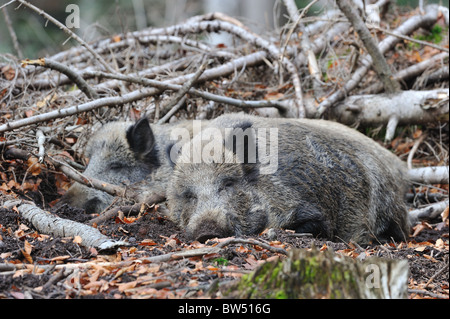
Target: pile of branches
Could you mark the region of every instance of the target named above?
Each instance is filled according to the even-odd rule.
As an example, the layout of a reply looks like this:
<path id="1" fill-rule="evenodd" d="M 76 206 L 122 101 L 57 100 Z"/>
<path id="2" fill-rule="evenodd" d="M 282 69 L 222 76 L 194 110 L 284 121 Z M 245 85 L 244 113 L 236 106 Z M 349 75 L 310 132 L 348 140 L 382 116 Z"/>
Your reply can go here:
<path id="1" fill-rule="evenodd" d="M 81 182 L 86 181 L 66 163 L 62 164 L 53 155 L 68 153 L 73 161 L 66 161 L 73 167 L 83 169 L 81 151 L 87 138 L 99 124 L 114 120 L 135 119 L 145 116 L 160 124 L 186 118 L 193 119 L 213 118 L 225 112 L 242 111 L 267 116 L 321 118 L 335 120 L 348 125 L 386 127 L 385 141 L 392 141 L 397 125 L 437 123 L 448 118 L 449 97 L 448 80 L 448 8 L 432 5 L 397 16 L 389 1 L 380 0 L 367 6 L 360 1 L 338 0 L 335 7 L 316 17 L 308 17 L 307 13 L 314 1 L 300 11 L 292 0 L 283 0 L 289 14 L 289 21 L 278 34 L 257 35 L 235 18 L 217 12 L 196 16 L 171 27 L 146 29 L 118 35 L 89 44 L 48 14 L 26 1 L 16 0 L 59 27 L 81 44 L 50 57 L 20 60 L 10 55 L 2 55 L 0 62 L 0 149 L 8 148 L 10 156 L 21 156 L 13 150 L 21 149 L 37 158 L 36 166 L 45 161 Z M 443 166 L 429 178 L 419 171 L 416 180 L 448 184 L 448 166 Z M 443 40 L 439 43 L 419 40 L 413 35 L 428 34 L 435 25 L 443 25 Z M 234 37 L 233 46 L 211 45 L 207 38 L 218 32 L 226 32 Z M 109 192 L 116 195 L 124 192 L 113 187 Z M 13 40 L 15 36 L 12 25 L 10 30 Z M 87 182 L 91 186 L 106 184 Z M 448 154 L 444 165 L 448 165 Z"/>

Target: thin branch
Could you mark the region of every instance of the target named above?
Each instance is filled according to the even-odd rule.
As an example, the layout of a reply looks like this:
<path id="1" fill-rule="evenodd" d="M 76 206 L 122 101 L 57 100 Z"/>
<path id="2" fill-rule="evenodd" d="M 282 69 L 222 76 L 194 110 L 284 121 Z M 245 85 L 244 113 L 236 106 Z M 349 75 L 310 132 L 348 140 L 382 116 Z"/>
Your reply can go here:
<path id="1" fill-rule="evenodd" d="M 23 58 L 23 54 L 20 48 L 16 34 L 12 25 L 12 23 L 7 10 L 6 5 L 7 5 L 12 2 L 12 1 L 1 7 L 5 19 L 5 23 L 8 29 L 14 48 L 20 60 L 21 59 Z"/>
<path id="2" fill-rule="evenodd" d="M 114 74 L 114 71 L 109 64 L 106 63 L 102 57 L 89 46 L 86 42 L 60 22 L 51 16 L 41 9 L 26 1 L 22 0 L 15 0 L 17 1 L 34 11 L 46 19 L 50 21 L 66 33 L 72 38 L 73 38 L 90 52 L 94 56 L 96 60 L 100 62 L 105 69 Z"/>
<path id="3" fill-rule="evenodd" d="M 3 132 L 19 128 L 24 126 L 52 120 L 57 118 L 61 118 L 83 112 L 91 111 L 98 108 L 106 106 L 110 107 L 125 104 L 151 96 L 159 92 L 157 89 L 151 88 L 149 89 L 142 89 L 131 92 L 122 96 L 110 97 L 102 98 L 88 102 L 79 105 L 61 109 L 37 115 L 0 125 L 0 133 Z"/>
<path id="4" fill-rule="evenodd" d="M 62 172 L 67 176 L 73 180 L 82 184 L 86 186 L 95 188 L 103 191 L 111 195 L 116 196 L 120 196 L 124 197 L 126 194 L 126 189 L 120 186 L 107 183 L 103 181 L 93 178 L 85 176 L 74 169 L 67 164 L 53 158 L 48 157 L 48 159 L 56 168 Z"/>
<path id="5" fill-rule="evenodd" d="M 402 39 L 405 40 L 434 48 L 438 50 L 443 51 L 449 53 L 449 49 L 433 43 L 424 41 L 400 34 L 396 32 L 392 32 L 383 28 L 374 26 L 370 27 L 376 30 Z"/>
<path id="6" fill-rule="evenodd" d="M 165 123 L 184 103 L 179 103 L 185 95 L 197 81 L 204 71 L 205 71 L 206 67 L 211 61 L 204 61 L 199 68 L 191 78 L 191 79 L 184 84 L 178 91 L 172 99 L 167 104 L 162 107 L 162 111 L 170 109 L 168 113 L 163 116 L 158 122 L 158 124 Z"/>
<path id="7" fill-rule="evenodd" d="M 383 83 L 385 91 L 389 93 L 393 93 L 400 90 L 400 84 L 394 80 L 389 66 L 386 61 L 386 60 L 373 39 L 371 34 L 364 22 L 354 7 L 354 4 L 348 0 L 337 1 L 337 5 L 351 23 L 358 34 L 366 49 L 372 58 L 374 68 Z"/>
<path id="8" fill-rule="evenodd" d="M 345 98 L 347 94 L 355 88 L 362 80 L 372 66 L 372 60 L 369 55 L 362 60 L 363 65 L 355 71 L 351 78 L 344 86 L 322 102 L 320 104 L 317 109 L 316 117 L 322 117 L 329 108 Z M 428 5 L 426 8 L 426 15 L 417 15 L 410 18 L 398 27 L 394 32 L 398 34 L 409 34 L 421 27 L 427 26 L 435 22 L 438 17 L 438 7 L 435 5 Z M 383 54 L 396 45 L 400 40 L 399 38 L 392 36 L 388 36 L 378 44 L 379 51 Z"/>
<path id="9" fill-rule="evenodd" d="M 71 68 L 66 66 L 65 65 L 50 59 L 40 58 L 41 59 L 31 60 L 27 59 L 22 61 L 22 66 L 29 65 L 35 65 L 44 67 L 56 70 L 66 75 L 69 79 L 75 83 L 82 92 L 84 92 L 87 97 L 91 99 L 95 99 L 99 98 L 98 94 L 92 89 L 80 75 Z"/>

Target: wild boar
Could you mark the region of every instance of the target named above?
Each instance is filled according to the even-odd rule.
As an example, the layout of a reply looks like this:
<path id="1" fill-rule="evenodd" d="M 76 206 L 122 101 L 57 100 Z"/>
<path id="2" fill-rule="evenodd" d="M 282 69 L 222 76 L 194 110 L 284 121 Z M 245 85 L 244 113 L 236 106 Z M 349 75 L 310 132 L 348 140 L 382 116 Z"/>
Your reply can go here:
<path id="1" fill-rule="evenodd" d="M 404 197 L 406 185 L 404 177 L 406 170 L 404 163 L 393 154 L 371 139 L 356 131 L 338 123 L 320 120 L 299 119 L 271 119 L 245 115 L 230 114 L 219 117 L 213 121 L 189 142 L 183 146 L 174 168 L 167 195 L 170 218 L 180 226 L 193 239 L 204 241 L 208 238 L 257 234 L 267 228 L 284 228 L 327 238 L 331 240 L 354 241 L 359 243 L 384 242 L 393 239 L 397 241 L 405 240 L 410 234 Z"/>
<path id="2" fill-rule="evenodd" d="M 147 118 L 142 118 L 135 123 L 122 121 L 108 123 L 101 127 L 89 140 L 84 154 L 89 158 L 89 162 L 83 174 L 87 177 L 95 178 L 116 185 L 126 186 L 141 182 L 146 186 L 139 199 L 143 200 L 153 194 L 164 195 L 173 166 L 166 149 L 170 149 L 174 142 L 169 139 L 173 128 L 183 129 L 192 135 L 191 121 L 181 121 L 175 124 L 156 125 L 150 124 Z M 57 204 L 56 208 L 64 204 L 84 209 L 89 213 L 99 213 L 110 205 L 113 201 L 114 197 L 105 192 L 75 182 L 63 196 Z"/>

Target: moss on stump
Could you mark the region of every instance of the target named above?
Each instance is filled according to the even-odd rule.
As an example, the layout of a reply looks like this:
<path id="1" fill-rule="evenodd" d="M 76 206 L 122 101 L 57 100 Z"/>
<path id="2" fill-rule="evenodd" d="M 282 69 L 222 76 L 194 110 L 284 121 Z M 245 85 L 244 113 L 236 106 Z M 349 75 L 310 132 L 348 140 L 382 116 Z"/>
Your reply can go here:
<path id="1" fill-rule="evenodd" d="M 250 274 L 245 275 L 238 281 L 221 289 L 224 298 L 245 298 L 294 299 L 327 298 L 337 299 L 346 298 L 406 298 L 407 292 L 408 264 L 406 260 L 395 260 L 376 258 L 368 258 L 363 262 L 328 251 L 320 252 L 315 249 L 310 251 L 302 249 L 295 249 L 290 251 L 288 256 L 281 261 L 267 262 L 260 266 Z"/>

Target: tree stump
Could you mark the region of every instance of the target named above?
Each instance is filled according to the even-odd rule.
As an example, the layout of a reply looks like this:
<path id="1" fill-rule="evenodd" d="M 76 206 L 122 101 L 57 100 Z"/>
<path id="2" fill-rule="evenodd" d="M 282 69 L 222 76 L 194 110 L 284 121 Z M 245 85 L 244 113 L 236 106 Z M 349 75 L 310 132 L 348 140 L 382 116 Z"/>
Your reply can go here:
<path id="1" fill-rule="evenodd" d="M 223 298 L 240 298 L 299 299 L 324 298 L 339 299 L 350 299 L 407 298 L 408 262 L 405 260 L 393 260 L 374 257 L 368 258 L 363 262 L 328 251 L 321 252 L 316 249 L 310 251 L 302 249 L 293 249 L 289 253 L 286 259 L 274 262 L 266 262 L 250 274 L 244 275 L 239 281 L 221 288 Z"/>

